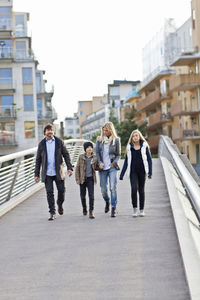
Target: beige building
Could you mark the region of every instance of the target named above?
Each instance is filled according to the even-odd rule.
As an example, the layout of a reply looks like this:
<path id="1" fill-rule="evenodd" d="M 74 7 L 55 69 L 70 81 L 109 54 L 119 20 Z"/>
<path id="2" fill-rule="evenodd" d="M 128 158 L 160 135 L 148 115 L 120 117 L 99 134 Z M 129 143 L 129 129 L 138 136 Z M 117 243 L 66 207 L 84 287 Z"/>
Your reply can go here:
<path id="1" fill-rule="evenodd" d="M 165 68 L 162 72 L 158 72 L 152 76 L 149 76 L 149 81 L 143 81 L 140 87 L 138 87 L 138 92 L 142 94 L 140 99 L 136 98 L 130 99 L 131 103 L 135 105 L 138 113 L 138 122 L 147 121 L 147 130 L 149 143 L 153 152 L 157 153 L 159 137 L 162 134 L 170 136 L 176 144 L 181 152 L 187 154 L 192 164 L 196 165 L 200 164 L 200 55 L 199 51 L 200 47 L 200 37 L 199 33 L 200 27 L 200 1 L 193 0 L 192 3 L 192 23 L 189 19 L 179 31 L 180 38 L 185 35 L 187 42 L 187 50 L 181 52 L 177 50 L 171 64 Z M 189 49 L 190 39 L 184 34 L 191 32 L 190 25 L 192 28 L 192 43 Z"/>
<path id="2" fill-rule="evenodd" d="M 46 91 L 45 85 L 44 72 L 37 69 L 38 62 L 35 58 L 31 46 L 31 39 L 28 35 L 27 26 L 30 14 L 22 12 L 13 12 L 13 0 L 0 1 L 0 155 L 3 155 L 33 147 L 37 145 L 39 141 L 43 136 L 43 126 L 48 122 L 53 122 L 56 118 L 56 114 L 52 106 L 53 89 L 49 92 Z"/>

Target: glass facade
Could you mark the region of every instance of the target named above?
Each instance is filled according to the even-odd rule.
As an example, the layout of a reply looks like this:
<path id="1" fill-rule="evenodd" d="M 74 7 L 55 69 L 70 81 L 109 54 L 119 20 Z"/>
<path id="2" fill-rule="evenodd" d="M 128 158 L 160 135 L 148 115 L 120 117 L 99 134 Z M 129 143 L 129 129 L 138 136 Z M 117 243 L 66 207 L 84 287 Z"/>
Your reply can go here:
<path id="1" fill-rule="evenodd" d="M 37 98 L 37 114 L 38 118 L 42 118 L 42 99 L 41 98 Z"/>
<path id="2" fill-rule="evenodd" d="M 9 7 L 0 7 L 0 28 L 3 29 L 9 29 L 11 26 L 11 19 L 10 17 L 11 11 Z"/>
<path id="3" fill-rule="evenodd" d="M 22 68 L 23 80 L 23 84 L 31 84 L 32 82 L 32 68 Z"/>
<path id="4" fill-rule="evenodd" d="M 32 111 L 34 110 L 33 99 L 33 95 L 24 95 L 24 111 Z"/>
<path id="5" fill-rule="evenodd" d="M 0 69 L 0 84 L 4 85 L 5 84 L 12 84 L 12 69 Z"/>
<path id="6" fill-rule="evenodd" d="M 16 37 L 25 36 L 26 34 L 25 28 L 25 24 L 24 15 L 15 15 L 15 35 Z"/>
<path id="7" fill-rule="evenodd" d="M 40 73 L 36 73 L 36 92 L 39 93 L 41 92 L 41 74 Z"/>

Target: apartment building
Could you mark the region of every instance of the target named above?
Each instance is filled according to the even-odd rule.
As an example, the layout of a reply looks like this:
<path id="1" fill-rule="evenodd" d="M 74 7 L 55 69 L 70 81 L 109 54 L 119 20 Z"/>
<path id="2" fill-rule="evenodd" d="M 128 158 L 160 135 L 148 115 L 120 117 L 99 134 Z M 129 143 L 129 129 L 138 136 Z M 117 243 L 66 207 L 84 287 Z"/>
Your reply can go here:
<path id="1" fill-rule="evenodd" d="M 128 95 L 134 91 L 136 90 L 136 86 L 141 82 L 139 81 L 138 81 L 118 80 L 114 80 L 112 84 L 108 84 L 108 102 L 113 111 L 116 118 L 120 121 L 123 119 L 124 119 L 125 112 L 129 111 L 124 103 L 125 103 L 127 95 Z"/>
<path id="2" fill-rule="evenodd" d="M 3 155 L 33 147 L 37 145 L 39 141 L 43 136 L 43 128 L 46 123 L 53 122 L 56 118 L 56 113 L 52 106 L 53 89 L 49 92 L 46 91 L 45 85 L 44 72 L 37 69 L 38 63 L 34 56 L 31 46 L 31 37 L 28 36 L 28 28 L 29 14 L 22 12 L 13 12 L 13 0 L 4 0 L 0 2 L 0 155 Z"/>
<path id="3" fill-rule="evenodd" d="M 69 137 L 70 135 L 73 139 L 77 139 L 80 138 L 79 131 L 79 119 L 77 113 L 76 114 L 75 112 L 73 117 L 67 117 L 66 116 L 65 121 L 64 136 Z"/>
<path id="4" fill-rule="evenodd" d="M 157 72 L 148 74 L 147 80 L 144 80 L 138 88 L 138 92 L 142 95 L 140 100 L 133 99 L 138 113 L 138 119 L 148 121 L 147 131 L 149 143 L 153 152 L 157 152 L 159 137 L 162 134 L 170 136 L 176 144 L 182 153 L 186 153 L 192 164 L 200 164 L 200 158 L 199 150 L 200 144 L 199 117 L 200 109 L 200 81 L 199 66 L 200 54 L 198 51 L 198 35 L 195 30 L 198 26 L 199 20 L 196 13 L 198 1 L 192 1 L 193 13 L 193 22 L 189 19 L 171 35 L 166 36 L 166 40 L 168 44 L 168 48 L 174 50 L 171 54 L 169 58 L 166 58 L 167 65 Z"/>
<path id="5" fill-rule="evenodd" d="M 79 125 L 80 129 L 80 136 L 84 138 L 91 139 L 91 137 L 95 135 L 99 130 L 99 129 L 105 122 L 109 120 L 109 112 L 108 99 L 107 95 L 102 95 L 104 96 L 93 96 L 91 101 L 79 101 L 78 104 Z"/>

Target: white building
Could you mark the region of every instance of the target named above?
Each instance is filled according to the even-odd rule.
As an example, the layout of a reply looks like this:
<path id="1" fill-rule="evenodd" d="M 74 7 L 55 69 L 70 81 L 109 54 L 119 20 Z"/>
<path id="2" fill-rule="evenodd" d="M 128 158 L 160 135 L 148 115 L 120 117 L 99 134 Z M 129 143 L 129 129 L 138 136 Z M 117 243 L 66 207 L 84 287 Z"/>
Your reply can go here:
<path id="1" fill-rule="evenodd" d="M 83 122 L 82 123 L 82 137 L 85 139 L 91 140 L 95 135 L 101 131 L 101 127 L 107 122 L 109 121 L 109 117 L 110 113 L 109 104 L 105 104 L 102 108 L 88 115 L 86 120 Z"/>
<path id="2" fill-rule="evenodd" d="M 67 117 L 66 116 L 65 121 L 64 136 L 67 137 L 71 136 L 73 139 L 77 139 L 80 138 L 79 129 L 79 119 L 77 113 L 75 113 L 73 117 Z"/>
<path id="3" fill-rule="evenodd" d="M 56 119 L 56 114 L 51 104 L 53 93 L 53 89 L 48 93 L 45 88 L 45 81 L 43 77 L 45 72 L 37 69 L 38 62 L 35 58 L 31 46 L 31 39 L 28 35 L 27 28 L 27 23 L 29 19 L 29 13 L 13 12 L 13 0 L 0 1 L 0 155 L 4 155 L 36 146 L 43 136 L 43 128 L 47 123 L 52 122 Z"/>

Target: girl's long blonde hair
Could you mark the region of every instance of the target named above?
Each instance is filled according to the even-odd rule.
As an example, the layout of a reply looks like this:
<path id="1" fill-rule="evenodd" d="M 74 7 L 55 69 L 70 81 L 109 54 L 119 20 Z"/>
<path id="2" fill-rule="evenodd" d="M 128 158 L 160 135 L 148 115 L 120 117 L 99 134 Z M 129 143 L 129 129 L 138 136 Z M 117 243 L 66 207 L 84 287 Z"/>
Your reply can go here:
<path id="1" fill-rule="evenodd" d="M 101 128 L 101 134 L 99 138 L 100 141 L 103 141 L 104 134 L 103 131 L 104 128 L 108 129 L 108 130 L 111 134 L 111 135 L 113 138 L 114 139 L 118 138 L 115 128 L 112 122 L 106 122 Z"/>
<path id="2" fill-rule="evenodd" d="M 133 144 L 133 135 L 134 133 L 138 133 L 140 138 L 140 142 L 141 140 L 145 142 L 146 142 L 147 146 L 149 147 L 149 146 L 146 140 L 141 132 L 137 129 L 136 129 L 134 130 L 133 130 L 129 138 L 126 149 L 126 154 L 127 152 L 127 148 L 129 144 Z"/>

